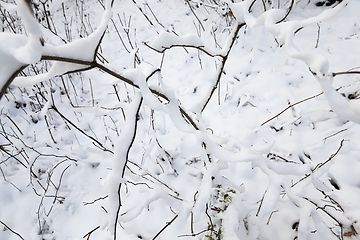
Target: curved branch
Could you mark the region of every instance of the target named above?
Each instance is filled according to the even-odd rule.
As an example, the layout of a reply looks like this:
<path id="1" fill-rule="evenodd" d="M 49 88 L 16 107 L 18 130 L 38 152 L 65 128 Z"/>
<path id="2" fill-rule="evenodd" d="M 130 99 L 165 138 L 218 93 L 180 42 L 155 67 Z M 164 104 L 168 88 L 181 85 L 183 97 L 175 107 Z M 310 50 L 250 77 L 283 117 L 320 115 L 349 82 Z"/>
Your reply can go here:
<path id="1" fill-rule="evenodd" d="M 293 0 L 292 0 L 289 8 L 286 14 L 282 19 L 275 23 L 277 24 L 282 22 L 287 18 L 291 11 L 293 7 L 295 1 Z"/>
<path id="2" fill-rule="evenodd" d="M 9 86 L 11 83 L 19 73 L 25 69 L 28 65 L 24 65 L 22 66 L 12 74 L 2 87 L 0 90 L 0 101 L 2 97 L 5 94 L 6 90 Z"/>

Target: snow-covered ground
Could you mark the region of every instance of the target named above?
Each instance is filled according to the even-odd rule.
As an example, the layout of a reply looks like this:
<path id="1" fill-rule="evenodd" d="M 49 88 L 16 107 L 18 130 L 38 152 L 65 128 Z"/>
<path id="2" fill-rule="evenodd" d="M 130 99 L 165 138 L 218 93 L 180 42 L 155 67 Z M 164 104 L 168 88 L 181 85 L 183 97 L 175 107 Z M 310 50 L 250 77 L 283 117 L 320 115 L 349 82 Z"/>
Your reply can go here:
<path id="1" fill-rule="evenodd" d="M 359 0 L 328 1 L 300 0 L 296 1 L 186 0 L 138 0 L 104 1 L 58 0 L 37 5 L 34 11 L 40 25 L 32 18 L 24 0 L 16 0 L 17 4 L 0 2 L 4 33 L 0 33 L 0 85 L 5 87 L 13 73 L 19 73 L 0 101 L 0 239 L 52 239 L 204 239 L 208 240 L 229 239 L 277 239 L 359 239 L 360 227 L 360 106 L 359 99 L 360 35 Z"/>

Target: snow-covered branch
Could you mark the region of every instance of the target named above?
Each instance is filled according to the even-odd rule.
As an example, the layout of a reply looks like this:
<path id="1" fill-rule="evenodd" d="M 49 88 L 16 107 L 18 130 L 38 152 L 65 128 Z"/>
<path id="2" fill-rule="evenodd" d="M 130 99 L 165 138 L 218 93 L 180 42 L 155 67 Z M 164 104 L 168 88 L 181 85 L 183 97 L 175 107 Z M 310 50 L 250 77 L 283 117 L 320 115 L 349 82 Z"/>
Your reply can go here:
<path id="1" fill-rule="evenodd" d="M 1 3 L 0 16 L 4 33 L 0 33 L 0 81 L 1 85 L 0 132 L 0 185 L 1 223 L 0 239 L 178 239 L 341 239 L 359 236 L 358 191 L 360 166 L 357 159 L 360 126 L 358 108 L 359 94 L 357 44 L 359 32 L 357 10 L 360 6 L 356 1 L 319 2 L 313 1 L 200 0 L 172 1 L 141 0 L 125 1 L 90 0 L 86 1 L 32 1 L 18 0 L 17 5 Z"/>

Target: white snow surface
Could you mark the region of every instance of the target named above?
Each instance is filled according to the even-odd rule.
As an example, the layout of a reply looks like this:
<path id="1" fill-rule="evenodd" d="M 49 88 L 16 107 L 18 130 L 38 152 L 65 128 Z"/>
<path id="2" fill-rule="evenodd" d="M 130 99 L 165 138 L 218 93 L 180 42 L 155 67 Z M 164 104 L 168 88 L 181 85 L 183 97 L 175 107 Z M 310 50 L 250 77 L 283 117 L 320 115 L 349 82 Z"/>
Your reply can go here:
<path id="1" fill-rule="evenodd" d="M 359 67 L 360 21 L 358 17 L 359 1 L 344 0 L 329 6 L 316 6 L 316 0 L 284 1 L 210 1 L 144 0 L 108 1 L 54 1 L 45 6 L 52 21 L 47 22 L 41 9 L 34 8 L 36 19 L 31 15 L 25 0 L 18 0 L 17 4 L 1 3 L 1 9 L 14 16 L 14 23 L 3 22 L 0 37 L 0 86 L 21 67 L 28 65 L 11 84 L 0 104 L 0 239 L 52 240 L 69 239 L 227 239 L 274 239 L 278 240 L 297 239 L 360 239 L 360 137 L 360 79 L 357 71 Z M 43 55 L 91 62 L 95 60 L 105 68 L 80 72 L 89 66 L 59 61 L 39 61 Z M 237 26 L 246 23 L 237 33 Z M 41 45 L 40 38 L 44 38 L 45 46 Z M 202 109 L 211 94 L 207 107 Z M 291 7 L 290 14 L 281 21 Z M 98 52 L 94 52 L 101 40 Z"/>

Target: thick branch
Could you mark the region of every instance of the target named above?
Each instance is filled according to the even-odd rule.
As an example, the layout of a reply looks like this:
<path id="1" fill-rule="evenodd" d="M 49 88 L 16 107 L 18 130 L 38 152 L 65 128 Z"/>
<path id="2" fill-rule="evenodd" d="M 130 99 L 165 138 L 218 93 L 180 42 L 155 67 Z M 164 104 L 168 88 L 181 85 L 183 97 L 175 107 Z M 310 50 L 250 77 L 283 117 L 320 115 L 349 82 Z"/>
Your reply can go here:
<path id="1" fill-rule="evenodd" d="M 139 86 L 129 79 L 111 70 L 105 66 L 94 61 L 88 61 L 57 56 L 51 56 L 45 55 L 40 59 L 43 60 L 57 61 L 71 63 L 80 65 L 84 65 L 84 68 L 79 69 L 71 72 L 79 72 L 89 70 L 93 68 L 97 68 L 102 71 L 128 84 L 134 87 L 139 88 Z M 23 69 L 28 66 L 24 66 L 14 73 L 9 79 L 1 90 L 0 95 L 0 99 L 5 92 L 6 88 L 10 85 L 13 80 Z M 186 112 L 184 109 L 179 106 L 181 112 L 184 117 L 194 128 L 194 129 L 199 130 L 196 124 Z M 156 90 L 150 88 L 150 91 L 155 95 L 169 102 L 170 100 L 166 95 Z"/>
<path id="2" fill-rule="evenodd" d="M 129 79 L 111 70 L 105 66 L 96 62 L 93 62 L 76 59 L 67 58 L 55 56 L 44 56 L 43 55 L 42 60 L 49 60 L 65 62 L 77 64 L 82 65 L 88 66 L 90 67 L 83 69 L 87 70 L 91 68 L 97 68 L 118 79 L 134 87 L 139 88 L 139 86 Z M 194 129 L 199 130 L 199 129 L 196 124 L 186 112 L 183 108 L 179 107 L 181 112 L 184 117 L 194 128 Z M 156 90 L 149 88 L 152 93 L 157 96 L 160 97 L 168 102 L 171 100 L 164 94 Z M 156 72 L 160 70 L 158 70 L 154 71 L 149 77 L 150 77 Z M 82 69 L 78 71 L 82 71 L 84 70 Z"/>

